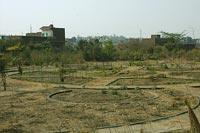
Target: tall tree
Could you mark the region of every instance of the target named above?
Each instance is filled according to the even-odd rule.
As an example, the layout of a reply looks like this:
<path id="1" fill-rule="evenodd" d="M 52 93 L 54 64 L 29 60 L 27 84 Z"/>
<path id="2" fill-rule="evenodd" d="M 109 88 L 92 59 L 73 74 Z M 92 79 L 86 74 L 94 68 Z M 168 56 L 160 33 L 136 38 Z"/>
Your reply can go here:
<path id="1" fill-rule="evenodd" d="M 101 60 L 101 58 L 102 46 L 98 39 L 92 39 L 88 41 L 86 40 L 80 40 L 78 44 L 78 49 L 82 51 L 83 53 L 84 59 L 87 61 L 97 61 Z"/>
<path id="2" fill-rule="evenodd" d="M 184 38 L 186 34 L 185 35 L 184 31 L 180 33 L 172 33 L 161 31 L 160 33 L 162 34 L 163 38 L 169 39 L 168 40 L 169 42 L 167 43 L 172 42 L 170 43 L 175 43 L 176 44 L 180 42 L 180 40 Z"/>
<path id="3" fill-rule="evenodd" d="M 104 59 L 105 61 L 112 60 L 114 59 L 115 49 L 113 45 L 112 40 L 109 40 L 105 41 L 105 42 L 103 46 L 103 50 L 105 55 Z"/>

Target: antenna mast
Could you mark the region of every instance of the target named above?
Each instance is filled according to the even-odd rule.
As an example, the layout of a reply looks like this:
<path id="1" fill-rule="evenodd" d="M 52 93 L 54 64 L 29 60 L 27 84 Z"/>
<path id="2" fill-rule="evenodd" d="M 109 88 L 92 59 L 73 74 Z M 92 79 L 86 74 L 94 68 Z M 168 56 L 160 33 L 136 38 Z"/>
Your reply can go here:
<path id="1" fill-rule="evenodd" d="M 32 33 L 32 25 L 30 25 L 30 33 Z"/>
<path id="2" fill-rule="evenodd" d="M 142 42 L 142 29 L 140 29 L 140 42 Z"/>

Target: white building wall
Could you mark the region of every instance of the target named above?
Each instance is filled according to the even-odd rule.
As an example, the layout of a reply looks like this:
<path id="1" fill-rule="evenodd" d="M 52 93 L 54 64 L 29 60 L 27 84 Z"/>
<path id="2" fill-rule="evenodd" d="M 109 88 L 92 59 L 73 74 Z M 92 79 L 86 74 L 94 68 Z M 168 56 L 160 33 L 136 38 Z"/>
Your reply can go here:
<path id="1" fill-rule="evenodd" d="M 42 30 L 42 36 L 45 37 L 53 37 L 53 31 L 51 30 Z"/>

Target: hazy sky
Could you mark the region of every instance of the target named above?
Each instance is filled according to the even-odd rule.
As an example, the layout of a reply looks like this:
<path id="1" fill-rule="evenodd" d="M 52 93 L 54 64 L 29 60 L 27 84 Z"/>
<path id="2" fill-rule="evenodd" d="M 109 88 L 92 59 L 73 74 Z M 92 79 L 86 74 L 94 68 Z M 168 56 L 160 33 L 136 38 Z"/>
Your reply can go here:
<path id="1" fill-rule="evenodd" d="M 13 35 L 17 34 L 21 35 L 30 32 L 30 25 L 32 25 L 32 32 L 38 32 L 40 27 L 44 25 L 48 25 L 53 23 L 55 27 L 65 27 L 66 37 L 78 36 L 76 35 L 86 36 L 90 35 L 94 36 L 99 35 L 123 35 L 127 37 L 140 37 L 140 28 L 142 31 L 142 37 L 148 37 L 152 34 L 156 34 L 161 31 L 174 32 L 181 32 L 185 30 L 188 35 L 193 36 L 193 31 L 196 38 L 200 38 L 200 19 L 199 15 L 200 11 L 200 0 L 0 0 L 0 34 Z"/>

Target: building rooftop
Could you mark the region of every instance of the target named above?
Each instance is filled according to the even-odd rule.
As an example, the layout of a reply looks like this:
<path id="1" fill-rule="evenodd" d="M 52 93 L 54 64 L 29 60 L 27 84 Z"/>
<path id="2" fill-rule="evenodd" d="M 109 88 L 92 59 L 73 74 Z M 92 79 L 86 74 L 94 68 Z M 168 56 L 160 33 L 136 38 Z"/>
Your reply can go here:
<path id="1" fill-rule="evenodd" d="M 44 30 L 52 30 L 54 27 L 52 24 L 48 26 L 43 26 L 39 29 Z"/>

